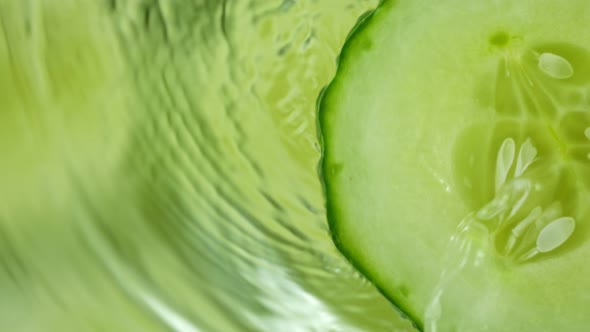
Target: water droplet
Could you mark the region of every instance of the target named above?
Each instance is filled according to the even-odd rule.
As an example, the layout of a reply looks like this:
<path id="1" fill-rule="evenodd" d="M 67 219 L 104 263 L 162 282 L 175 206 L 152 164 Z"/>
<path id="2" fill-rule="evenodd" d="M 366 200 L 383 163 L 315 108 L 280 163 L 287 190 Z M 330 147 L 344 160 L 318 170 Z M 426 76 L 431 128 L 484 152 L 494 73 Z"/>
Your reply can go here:
<path id="1" fill-rule="evenodd" d="M 499 150 L 496 163 L 496 171 L 495 186 L 497 192 L 505 181 L 508 173 L 511 167 L 514 160 L 515 152 L 515 141 L 511 138 L 506 138 L 503 142 Z"/>
<path id="2" fill-rule="evenodd" d="M 537 238 L 536 244 L 538 251 L 543 253 L 551 251 L 562 245 L 572 234 L 575 228 L 575 220 L 570 217 L 563 217 L 553 221 L 543 228 L 539 234 Z"/>
<path id="3" fill-rule="evenodd" d="M 586 137 L 586 138 L 590 140 L 590 127 L 587 127 L 584 132 L 584 133 Z"/>
<path id="4" fill-rule="evenodd" d="M 549 53 L 544 53 L 539 56 L 538 62 L 538 66 L 540 70 L 550 77 L 557 79 L 566 79 L 572 77 L 575 71 L 569 61 L 562 57 L 555 54 Z"/>

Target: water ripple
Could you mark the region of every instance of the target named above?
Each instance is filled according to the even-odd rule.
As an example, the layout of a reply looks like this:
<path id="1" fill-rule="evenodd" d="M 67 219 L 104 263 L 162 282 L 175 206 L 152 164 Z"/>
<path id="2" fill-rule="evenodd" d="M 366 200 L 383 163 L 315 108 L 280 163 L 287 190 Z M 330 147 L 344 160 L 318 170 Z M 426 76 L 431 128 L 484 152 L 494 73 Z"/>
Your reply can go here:
<path id="1" fill-rule="evenodd" d="M 14 331 L 414 331 L 383 297 L 342 258 L 332 243 L 325 218 L 322 189 L 316 172 L 319 156 L 315 124 L 315 100 L 335 72 L 337 52 L 358 16 L 376 5 L 376 0 L 346 1 L 312 1 L 107 0 L 97 1 L 65 0 L 60 2 L 0 0 L 0 150 L 7 159 L 0 167 L 0 330 Z"/>

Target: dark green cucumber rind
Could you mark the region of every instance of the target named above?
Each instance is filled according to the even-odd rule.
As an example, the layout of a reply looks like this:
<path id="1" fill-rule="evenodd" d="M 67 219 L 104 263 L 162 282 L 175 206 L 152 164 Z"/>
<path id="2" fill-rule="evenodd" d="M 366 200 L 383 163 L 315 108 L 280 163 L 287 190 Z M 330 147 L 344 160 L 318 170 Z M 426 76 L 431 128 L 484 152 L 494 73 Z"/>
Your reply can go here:
<path id="1" fill-rule="evenodd" d="M 318 167 L 318 171 L 324 190 L 327 217 L 331 235 L 334 243 L 343 256 L 352 264 L 354 268 L 358 271 L 374 285 L 383 296 L 387 298 L 398 311 L 412 322 L 418 330 L 423 331 L 423 324 L 422 320 L 408 308 L 404 307 L 401 302 L 397 300 L 393 294 L 388 294 L 384 289 L 374 282 L 375 278 L 372 272 L 367 270 L 363 266 L 340 240 L 338 226 L 338 208 L 329 197 L 335 197 L 335 193 L 331 187 L 327 169 L 330 158 L 330 151 L 326 147 L 325 141 L 326 139 L 325 135 L 329 130 L 330 125 L 327 121 L 326 115 L 331 111 L 328 104 L 328 100 L 332 93 L 340 83 L 343 70 L 349 63 L 349 60 L 354 59 L 355 47 L 360 40 L 359 36 L 366 30 L 378 22 L 380 12 L 396 4 L 396 0 L 381 0 L 377 7 L 373 10 L 366 13 L 361 16 L 347 37 L 339 56 L 337 60 L 337 71 L 335 76 L 332 80 L 321 92 L 318 98 L 317 105 L 317 110 L 318 114 L 317 118 L 318 138 L 322 151 L 322 155 Z"/>

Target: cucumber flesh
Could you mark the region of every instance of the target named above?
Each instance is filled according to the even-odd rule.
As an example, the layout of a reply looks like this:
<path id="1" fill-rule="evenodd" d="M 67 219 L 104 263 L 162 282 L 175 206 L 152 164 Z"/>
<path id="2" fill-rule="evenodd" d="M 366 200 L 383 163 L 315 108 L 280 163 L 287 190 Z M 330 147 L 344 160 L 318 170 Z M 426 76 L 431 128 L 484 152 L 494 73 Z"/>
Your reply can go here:
<path id="1" fill-rule="evenodd" d="M 590 2 L 583 0 L 492 0 L 470 1 L 386 0 L 353 31 L 341 54 L 337 76 L 320 99 L 320 123 L 324 147 L 322 170 L 326 189 L 329 220 L 335 242 L 344 255 L 421 328 L 431 331 L 587 331 L 590 324 L 590 268 L 586 263 L 590 253 L 590 100 Z"/>

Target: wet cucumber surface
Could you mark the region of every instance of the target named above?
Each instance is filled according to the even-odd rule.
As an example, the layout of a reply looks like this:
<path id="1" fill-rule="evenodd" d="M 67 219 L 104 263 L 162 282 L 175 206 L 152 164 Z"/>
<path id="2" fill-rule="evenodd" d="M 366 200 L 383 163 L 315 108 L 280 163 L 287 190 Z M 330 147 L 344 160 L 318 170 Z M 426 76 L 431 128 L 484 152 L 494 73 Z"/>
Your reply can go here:
<path id="1" fill-rule="evenodd" d="M 590 296 L 583 294 L 590 286 L 590 270 L 585 262 L 590 252 L 588 241 L 590 168 L 590 28 L 583 19 L 590 16 L 590 3 L 583 1 L 441 1 L 383 1 L 375 12 L 365 18 L 352 33 L 341 54 L 338 74 L 320 100 L 320 123 L 324 145 L 323 173 L 332 235 L 341 252 L 421 328 L 430 331 L 585 331 L 589 323 Z"/>

